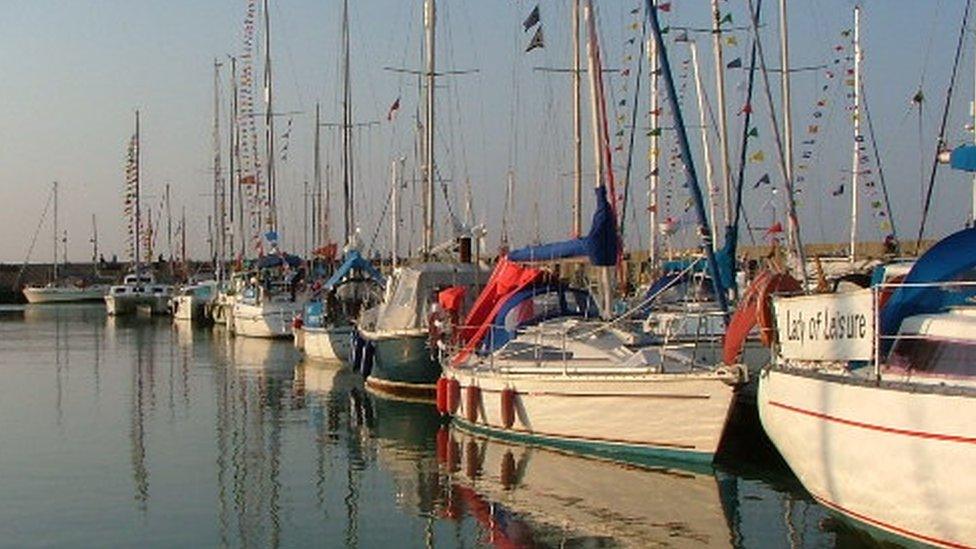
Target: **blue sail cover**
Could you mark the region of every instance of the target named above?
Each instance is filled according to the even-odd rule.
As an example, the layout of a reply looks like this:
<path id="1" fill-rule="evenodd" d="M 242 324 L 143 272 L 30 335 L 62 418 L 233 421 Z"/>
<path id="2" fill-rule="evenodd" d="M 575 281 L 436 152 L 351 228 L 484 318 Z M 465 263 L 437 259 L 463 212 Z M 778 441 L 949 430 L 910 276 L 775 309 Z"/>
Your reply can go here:
<path id="1" fill-rule="evenodd" d="M 904 280 L 905 284 L 937 283 L 954 280 L 976 267 L 976 229 L 969 228 L 959 231 L 938 242 L 919 258 Z M 976 293 L 976 289 L 970 288 L 908 287 L 903 286 L 896 289 L 881 311 L 880 320 L 882 333 L 889 336 L 897 333 L 902 321 L 909 316 L 936 312 L 948 306 L 959 304 Z M 885 340 L 884 350 L 891 346 L 892 340 Z"/>
<path id="2" fill-rule="evenodd" d="M 333 288 L 344 278 L 354 270 L 358 269 L 364 272 L 373 280 L 381 286 L 385 285 L 385 279 L 378 270 L 376 270 L 370 262 L 363 258 L 357 250 L 352 250 L 345 254 L 344 262 L 339 266 L 323 287 L 328 290 Z"/>
<path id="3" fill-rule="evenodd" d="M 522 248 L 509 252 L 508 258 L 513 261 L 525 262 L 540 261 L 549 261 L 587 256 L 593 266 L 616 266 L 618 251 L 618 238 L 616 218 L 607 199 L 607 190 L 602 186 L 595 189 L 596 199 L 596 209 L 593 214 L 590 231 L 586 237 L 560 242 Z"/>
<path id="4" fill-rule="evenodd" d="M 950 166 L 954 169 L 970 172 L 976 172 L 976 146 L 972 145 L 963 145 L 951 151 L 950 160 Z"/>

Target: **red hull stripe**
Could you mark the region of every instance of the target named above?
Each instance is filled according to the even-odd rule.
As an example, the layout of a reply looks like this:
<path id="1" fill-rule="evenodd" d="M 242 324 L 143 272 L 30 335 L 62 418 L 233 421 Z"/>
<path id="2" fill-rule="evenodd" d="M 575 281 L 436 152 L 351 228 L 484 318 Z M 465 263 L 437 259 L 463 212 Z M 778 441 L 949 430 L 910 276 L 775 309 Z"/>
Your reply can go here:
<path id="1" fill-rule="evenodd" d="M 795 407 L 775 401 L 769 401 L 770 405 L 794 412 L 824 420 L 841 424 L 876 431 L 927 439 L 968 444 L 976 444 L 976 437 L 972 437 L 934 433 L 902 429 L 860 422 L 832 416 L 818 412 Z"/>
<path id="2" fill-rule="evenodd" d="M 922 541 L 930 544 L 961 549 L 973 549 L 974 546 L 951 541 L 944 540 L 910 531 L 884 522 L 853 511 L 845 508 L 825 498 L 815 495 L 814 498 L 822 504 L 839 512 L 854 518 L 860 521 L 910 539 Z"/>

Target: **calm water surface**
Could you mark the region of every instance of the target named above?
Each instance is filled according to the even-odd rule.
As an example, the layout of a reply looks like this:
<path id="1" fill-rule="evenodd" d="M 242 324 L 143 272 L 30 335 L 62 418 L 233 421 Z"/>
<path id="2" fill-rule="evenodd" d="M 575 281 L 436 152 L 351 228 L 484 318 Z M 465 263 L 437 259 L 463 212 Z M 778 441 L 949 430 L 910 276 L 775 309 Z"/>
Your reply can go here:
<path id="1" fill-rule="evenodd" d="M 646 470 L 482 439 L 442 428 L 433 406 L 380 399 L 366 392 L 357 376 L 335 366 L 304 363 L 290 343 L 228 338 L 221 329 L 173 325 L 168 319 L 106 318 L 102 306 L 2 307 L 0 313 L 0 544 L 7 546 L 385 546 L 533 546 L 590 547 L 626 546 L 851 547 L 863 540 L 812 503 L 782 466 L 742 463 L 714 471 Z"/>

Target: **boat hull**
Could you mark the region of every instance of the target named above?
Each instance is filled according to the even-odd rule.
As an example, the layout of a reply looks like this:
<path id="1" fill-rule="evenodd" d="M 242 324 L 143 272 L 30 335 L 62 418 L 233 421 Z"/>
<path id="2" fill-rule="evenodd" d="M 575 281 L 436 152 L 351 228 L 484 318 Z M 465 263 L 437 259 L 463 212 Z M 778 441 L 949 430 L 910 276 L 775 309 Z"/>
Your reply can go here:
<path id="1" fill-rule="evenodd" d="M 170 296 L 159 295 L 155 296 L 147 296 L 131 294 L 115 295 L 110 294 L 104 297 L 107 314 L 113 316 L 119 316 L 136 314 L 140 310 L 144 310 L 153 315 L 161 315 L 170 314 L 169 306 Z"/>
<path id="2" fill-rule="evenodd" d="M 734 393 L 734 377 L 707 374 L 568 375 L 510 374 L 449 367 L 445 375 L 459 382 L 462 397 L 453 417 L 462 428 L 521 443 L 536 443 L 565 451 L 621 461 L 654 464 L 659 460 L 698 463 L 711 463 L 719 445 Z M 511 389 L 514 420 L 509 428 L 503 422 L 503 392 Z M 476 387 L 480 396 L 469 402 L 468 387 Z"/>
<path id="3" fill-rule="evenodd" d="M 292 323 L 295 316 L 302 311 L 302 302 L 273 302 L 264 304 L 235 303 L 233 311 L 234 334 L 238 336 L 260 338 L 286 338 L 292 336 Z"/>
<path id="4" fill-rule="evenodd" d="M 23 289 L 23 294 L 28 303 L 34 304 L 100 301 L 104 298 L 108 288 L 104 287 L 74 288 L 66 287 L 28 287 Z"/>
<path id="5" fill-rule="evenodd" d="M 204 314 L 205 302 L 190 296 L 178 296 L 173 298 L 173 315 L 176 320 L 198 321 L 205 318 Z"/>
<path id="6" fill-rule="evenodd" d="M 764 429 L 806 489 L 822 504 L 877 535 L 945 547 L 976 547 L 976 518 L 970 507 L 976 496 L 976 414 L 976 393 L 960 391 L 921 390 L 919 385 L 867 382 L 842 374 L 819 374 L 780 366 L 761 373 L 758 397 L 759 412 Z"/>
<path id="7" fill-rule="evenodd" d="M 301 332 L 301 344 L 307 358 L 312 360 L 348 362 L 350 354 L 352 335 L 355 329 L 352 325 L 344 325 L 325 328 L 311 327 L 302 327 Z M 296 341 L 299 336 L 296 333 Z"/>
<path id="8" fill-rule="evenodd" d="M 362 337 L 373 346 L 373 363 L 366 382 L 368 387 L 381 392 L 407 398 L 433 399 L 435 395 L 436 383 L 441 374 L 441 366 L 431 352 L 426 333 L 402 334 L 392 337 L 378 337 L 363 332 Z"/>

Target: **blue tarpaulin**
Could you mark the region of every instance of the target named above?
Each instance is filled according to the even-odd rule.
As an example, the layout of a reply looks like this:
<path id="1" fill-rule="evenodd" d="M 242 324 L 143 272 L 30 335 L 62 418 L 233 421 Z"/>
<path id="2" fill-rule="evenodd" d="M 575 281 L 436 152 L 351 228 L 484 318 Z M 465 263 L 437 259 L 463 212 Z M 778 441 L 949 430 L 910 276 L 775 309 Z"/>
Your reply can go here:
<path id="1" fill-rule="evenodd" d="M 346 253 L 346 254 L 343 262 L 324 285 L 325 290 L 331 289 L 354 270 L 358 269 L 364 272 L 381 286 L 385 285 L 384 277 L 373 266 L 370 262 L 365 259 L 356 250 L 352 250 Z"/>
<path id="2" fill-rule="evenodd" d="M 276 254 L 261 257 L 257 262 L 257 268 L 261 269 L 281 266 L 286 262 L 290 267 L 295 268 L 299 267 L 302 263 L 302 259 L 298 256 L 287 254 Z"/>

